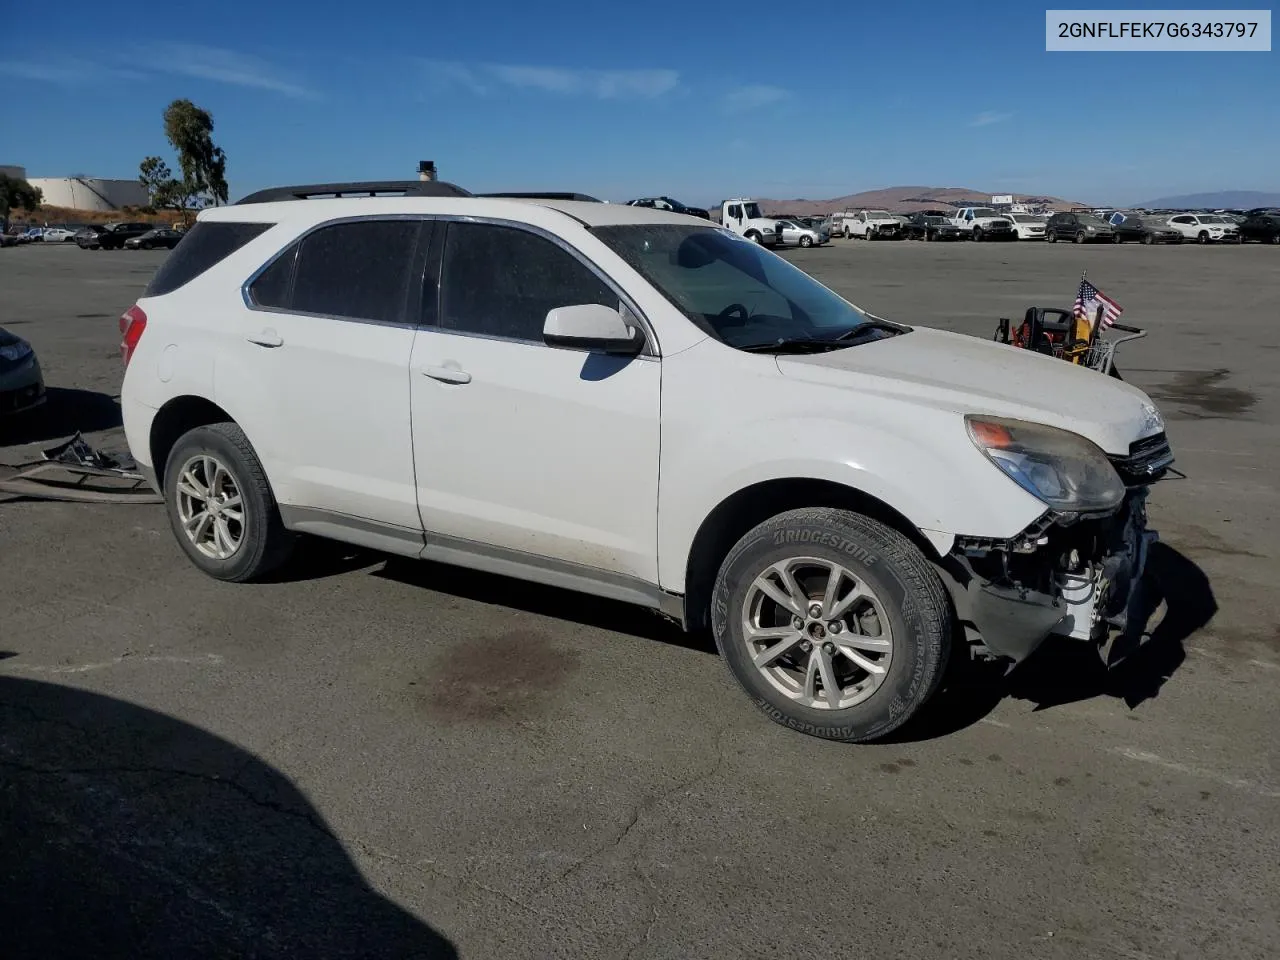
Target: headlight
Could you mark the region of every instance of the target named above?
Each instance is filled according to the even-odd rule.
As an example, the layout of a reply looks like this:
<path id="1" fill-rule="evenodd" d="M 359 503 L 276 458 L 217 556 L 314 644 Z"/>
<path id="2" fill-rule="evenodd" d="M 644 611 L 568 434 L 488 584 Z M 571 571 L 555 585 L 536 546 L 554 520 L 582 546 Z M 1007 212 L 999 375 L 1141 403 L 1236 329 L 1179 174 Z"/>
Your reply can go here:
<path id="1" fill-rule="evenodd" d="M 1096 232 L 1096 228 L 1092 226 L 1087 226 L 1086 228 L 1088 232 Z"/>
<path id="2" fill-rule="evenodd" d="M 1105 512 L 1117 507 L 1125 497 L 1125 486 L 1103 451 L 1081 435 L 1045 425 L 1003 418 L 969 415 L 965 425 L 974 444 L 1014 482 L 1055 510 L 1066 513 Z"/>
<path id="3" fill-rule="evenodd" d="M 23 341 L 17 342 L 0 346 L 0 359 L 11 362 L 22 360 L 31 355 L 32 349 L 29 344 Z"/>

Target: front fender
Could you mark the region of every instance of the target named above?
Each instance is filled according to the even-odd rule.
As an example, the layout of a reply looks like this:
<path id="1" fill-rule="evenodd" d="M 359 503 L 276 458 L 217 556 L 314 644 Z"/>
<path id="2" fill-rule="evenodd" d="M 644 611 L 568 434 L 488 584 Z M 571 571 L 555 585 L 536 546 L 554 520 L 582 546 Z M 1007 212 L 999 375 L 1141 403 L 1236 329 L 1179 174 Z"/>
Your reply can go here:
<path id="1" fill-rule="evenodd" d="M 815 479 L 842 485 L 877 499 L 905 517 L 943 554 L 950 550 L 958 533 L 1006 538 L 1018 534 L 1044 512 L 1044 505 L 1004 477 L 976 451 L 961 430 L 956 431 L 961 443 L 938 442 L 929 446 L 871 423 L 805 417 L 783 420 L 756 420 L 727 431 L 700 430 L 681 435 L 664 424 L 658 534 L 659 579 L 663 589 L 682 593 L 689 554 L 698 529 L 715 508 L 739 491 L 770 480 Z"/>

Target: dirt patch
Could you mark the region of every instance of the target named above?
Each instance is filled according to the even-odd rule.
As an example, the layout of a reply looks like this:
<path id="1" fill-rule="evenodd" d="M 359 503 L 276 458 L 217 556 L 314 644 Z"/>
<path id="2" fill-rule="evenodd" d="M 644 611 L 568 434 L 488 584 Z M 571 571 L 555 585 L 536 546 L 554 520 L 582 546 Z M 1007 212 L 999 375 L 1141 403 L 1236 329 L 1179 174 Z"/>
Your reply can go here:
<path id="1" fill-rule="evenodd" d="M 1174 412 L 1170 419 L 1241 419 L 1256 402 L 1256 396 L 1248 391 L 1226 386 L 1222 383 L 1232 374 L 1227 368 L 1208 371 L 1182 371 L 1177 373 L 1172 383 L 1151 389 L 1148 393 L 1156 401 L 1180 405 L 1183 409 Z"/>
<path id="2" fill-rule="evenodd" d="M 1176 530 L 1170 531 L 1168 538 L 1169 542 L 1178 549 L 1193 555 L 1212 554 L 1222 556 L 1267 559 L 1266 555 L 1239 547 L 1229 542 L 1221 536 L 1201 526 L 1185 523 L 1176 523 Z"/>
<path id="3" fill-rule="evenodd" d="M 437 719 L 465 722 L 516 722 L 544 715 L 554 702 L 559 691 L 578 668 L 578 654 L 554 646 L 549 637 L 532 631 L 515 630 L 487 639 L 472 640 L 452 648 L 436 662 L 431 673 L 411 681 L 408 688 L 410 697 L 422 711 Z"/>

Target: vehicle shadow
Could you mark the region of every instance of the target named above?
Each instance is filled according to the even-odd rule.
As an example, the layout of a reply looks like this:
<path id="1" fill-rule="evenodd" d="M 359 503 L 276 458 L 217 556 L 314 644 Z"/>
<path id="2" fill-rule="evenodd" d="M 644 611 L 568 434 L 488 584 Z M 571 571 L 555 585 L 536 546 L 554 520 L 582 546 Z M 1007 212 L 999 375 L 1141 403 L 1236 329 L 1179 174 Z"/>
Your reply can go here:
<path id="1" fill-rule="evenodd" d="M 200 958 L 253 956 L 315 958 L 378 957 L 457 958 L 447 939 L 370 888 L 340 843 L 293 783 L 262 761 L 221 738 L 169 716 L 110 697 L 28 679 L 0 675 L 0 869 L 6 885 L 0 908 L 5 956 L 18 960 L 61 957 Z"/>
<path id="2" fill-rule="evenodd" d="M 1033 702 L 1036 711 L 1103 696 L 1121 699 L 1131 710 L 1155 697 L 1186 659 L 1183 641 L 1210 622 L 1218 608 L 1210 582 L 1197 564 L 1165 543 L 1154 543 L 1148 558 L 1146 618 L 1126 637 L 1116 637 L 1106 658 L 1091 644 L 1064 639 L 1047 641 L 1030 657 L 1011 671 L 1005 664 L 970 662 L 955 656 L 942 690 L 916 718 L 901 729 L 886 742 L 914 742 L 946 736 L 975 723 L 989 714 L 1005 697 Z M 1153 615 L 1163 606 L 1164 615 L 1147 633 Z"/>
<path id="3" fill-rule="evenodd" d="M 512 607 L 531 613 L 661 642 L 682 648 L 717 655 L 716 644 L 708 632 L 686 633 L 680 626 L 647 609 L 635 605 L 492 574 L 481 573 L 434 562 L 392 558 L 372 575 L 470 600 Z"/>
<path id="4" fill-rule="evenodd" d="M 70 437 L 78 431 L 86 434 L 117 428 L 123 423 L 118 398 L 94 391 L 70 388 L 47 387 L 47 401 L 42 406 L 26 412 L 0 419 L 0 447 L 52 442 Z"/>

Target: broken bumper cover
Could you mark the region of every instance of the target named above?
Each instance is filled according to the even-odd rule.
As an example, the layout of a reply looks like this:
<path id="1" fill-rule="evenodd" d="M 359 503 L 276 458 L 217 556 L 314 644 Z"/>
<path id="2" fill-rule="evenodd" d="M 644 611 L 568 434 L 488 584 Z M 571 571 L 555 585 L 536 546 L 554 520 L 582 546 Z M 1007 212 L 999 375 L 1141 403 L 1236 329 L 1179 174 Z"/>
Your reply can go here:
<path id="1" fill-rule="evenodd" d="M 1146 527 L 1145 489 L 1132 490 L 1114 517 L 1059 528 L 1050 513 L 1014 541 L 998 542 L 961 538 L 958 548 L 940 562 L 939 569 L 959 619 L 978 652 L 1019 662 L 1030 656 L 1048 637 L 1058 635 L 1085 641 L 1104 641 L 1108 630 L 1125 628 L 1145 569 L 1150 546 L 1159 536 Z"/>

